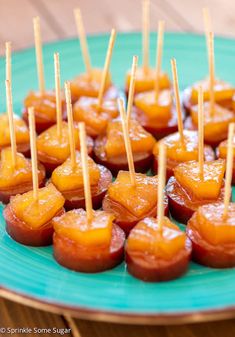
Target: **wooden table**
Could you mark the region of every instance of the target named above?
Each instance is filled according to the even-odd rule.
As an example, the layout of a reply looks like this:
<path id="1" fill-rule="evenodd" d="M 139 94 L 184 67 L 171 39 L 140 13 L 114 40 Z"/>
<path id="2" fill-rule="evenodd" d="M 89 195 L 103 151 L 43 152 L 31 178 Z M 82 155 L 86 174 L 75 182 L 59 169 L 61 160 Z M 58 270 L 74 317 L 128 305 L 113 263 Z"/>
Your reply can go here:
<path id="1" fill-rule="evenodd" d="M 81 8 L 87 32 L 89 33 L 109 31 L 113 26 L 119 31 L 141 30 L 141 0 L 98 0 L 0 0 L 0 52 L 4 54 L 4 42 L 8 40 L 12 42 L 14 50 L 21 49 L 33 45 L 32 16 L 40 15 L 42 22 L 42 35 L 45 42 L 76 36 L 76 31 L 73 16 L 73 8 L 77 6 Z M 25 327 L 46 329 L 54 327 L 64 329 L 72 327 L 72 331 L 64 336 L 101 337 L 151 337 L 155 336 L 184 337 L 204 336 L 211 337 L 230 337 L 235 336 L 235 320 L 224 321 L 209 323 L 161 327 L 156 327 L 121 325 L 75 320 L 30 308 L 20 304 L 16 304 L 7 300 L 0 299 L 0 327 L 20 328 Z M 205 4 L 205 0 L 152 0 L 151 19 L 151 28 L 156 31 L 158 19 L 165 19 L 167 30 L 203 32 L 202 8 Z M 235 35 L 235 2 L 231 0 L 207 0 L 207 4 L 210 8 L 213 19 L 213 26 L 216 33 L 228 36 Z M 42 334 L 42 336 L 59 336 L 59 334 Z M 14 336 L 27 336 L 15 332 Z"/>

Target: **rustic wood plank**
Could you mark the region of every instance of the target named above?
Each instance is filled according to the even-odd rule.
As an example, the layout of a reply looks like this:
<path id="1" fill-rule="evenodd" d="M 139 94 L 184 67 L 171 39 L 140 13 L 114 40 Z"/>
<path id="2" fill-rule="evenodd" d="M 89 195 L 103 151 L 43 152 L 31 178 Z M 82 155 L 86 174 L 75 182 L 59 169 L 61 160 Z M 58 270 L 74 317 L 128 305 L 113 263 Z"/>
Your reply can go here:
<path id="1" fill-rule="evenodd" d="M 37 8 L 32 4 L 30 0 L 21 0 L 19 3 L 19 0 L 0 0 L 0 12 L 1 16 L 0 25 L 0 38 L 3 42 L 7 40 L 12 41 L 13 47 L 15 49 L 23 48 L 33 44 L 34 39 L 33 34 L 32 17 L 39 14 Z M 50 41 L 56 39 L 58 35 L 54 31 L 42 16 L 41 20 L 43 41 Z"/>
<path id="2" fill-rule="evenodd" d="M 146 337 L 206 337 L 235 337 L 235 320 L 229 320 L 217 322 L 206 323 L 196 324 L 192 324 L 177 326 L 142 326 L 117 324 L 94 322 L 90 322 L 81 320 L 77 320 L 77 325 L 79 329 L 81 337 L 139 337 L 137 336 Z"/>
<path id="3" fill-rule="evenodd" d="M 25 328 L 30 328 L 33 330 L 34 328 L 43 329 L 52 329 L 52 331 L 47 333 L 37 333 L 39 334 L 31 333 L 25 334 L 15 333 L 14 336 L 29 336 L 38 335 L 51 337 L 61 335 L 58 333 L 53 333 L 53 328 L 60 329 L 68 329 L 68 327 L 64 320 L 61 316 L 49 313 L 39 310 L 33 309 L 29 307 L 6 300 L 0 299 L 0 328 L 9 328 L 13 329 L 27 327 Z M 68 333 L 63 336 L 72 336 L 72 333 Z M 9 334 L 2 334 L 0 329 L 0 335 L 9 336 Z"/>

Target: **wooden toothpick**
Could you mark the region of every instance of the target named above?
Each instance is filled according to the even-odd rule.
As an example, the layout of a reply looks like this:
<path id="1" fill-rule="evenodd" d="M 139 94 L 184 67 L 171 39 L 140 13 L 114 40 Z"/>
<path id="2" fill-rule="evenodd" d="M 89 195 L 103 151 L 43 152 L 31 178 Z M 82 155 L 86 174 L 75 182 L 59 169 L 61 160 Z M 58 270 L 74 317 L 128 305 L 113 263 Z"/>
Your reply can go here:
<path id="1" fill-rule="evenodd" d="M 62 108 L 61 93 L 60 74 L 60 68 L 59 53 L 54 53 L 54 64 L 55 82 L 56 101 L 57 125 L 57 134 L 59 138 L 61 137 L 62 129 Z"/>
<path id="2" fill-rule="evenodd" d="M 129 130 L 129 125 L 131 116 L 131 112 L 133 105 L 134 94 L 135 88 L 135 79 L 137 66 L 138 58 L 137 56 L 133 56 L 132 66 L 131 73 L 130 83 L 128 95 L 127 113 L 127 118 L 128 128 Z"/>
<path id="3" fill-rule="evenodd" d="M 81 13 L 80 8 L 76 8 L 74 11 L 74 13 L 76 24 L 78 35 L 80 42 L 81 49 L 84 63 L 86 69 L 86 73 L 91 74 L 92 67 L 91 66 L 90 57 L 88 48 L 86 35 L 84 27 Z"/>
<path id="4" fill-rule="evenodd" d="M 147 73 L 149 68 L 149 30 L 150 22 L 149 24 L 150 14 L 150 1 L 148 0 L 143 0 L 142 7 L 142 42 L 143 62 L 143 69 L 145 73 Z"/>
<path id="5" fill-rule="evenodd" d="M 6 80 L 8 80 L 11 84 L 12 79 L 11 72 L 12 74 L 11 65 L 11 42 L 6 42 L 5 46 L 6 58 Z"/>
<path id="6" fill-rule="evenodd" d="M 198 96 L 198 142 L 199 140 L 198 149 L 198 155 L 199 167 L 200 177 L 203 181 L 204 173 L 204 117 L 203 98 L 203 93 L 202 86 L 199 87 Z"/>
<path id="7" fill-rule="evenodd" d="M 160 90 L 159 83 L 161 71 L 162 58 L 163 42 L 164 28 L 165 22 L 163 21 L 159 21 L 158 26 L 158 35 L 157 42 L 156 61 L 156 69 L 155 88 L 155 93 L 156 101 L 158 100 L 159 90 Z"/>
<path id="8" fill-rule="evenodd" d="M 203 8 L 203 13 L 204 27 L 206 38 L 207 48 L 207 52 L 209 52 L 209 32 L 212 31 L 212 24 L 211 17 L 209 11 L 210 10 L 206 7 Z"/>
<path id="9" fill-rule="evenodd" d="M 122 122 L 123 135 L 125 144 L 126 151 L 128 163 L 129 171 L 132 185 L 135 186 L 136 184 L 135 170 L 134 166 L 133 155 L 131 145 L 128 128 L 127 125 L 127 119 L 124 107 L 124 104 L 123 99 L 119 98 L 118 101 L 119 109 Z"/>
<path id="10" fill-rule="evenodd" d="M 5 81 L 6 89 L 6 93 L 7 109 L 9 125 L 10 133 L 11 144 L 12 158 L 12 162 L 14 168 L 16 166 L 17 156 L 16 138 L 15 131 L 14 116 L 13 112 L 12 99 L 12 93 L 11 84 L 9 80 L 7 80 Z"/>
<path id="11" fill-rule="evenodd" d="M 228 210 L 230 201 L 232 188 L 231 187 L 232 178 L 233 162 L 233 141 L 235 124 L 233 123 L 229 124 L 228 140 L 227 149 L 226 168 L 225 186 L 224 203 L 224 210 L 223 217 L 226 218 L 228 214 Z"/>
<path id="12" fill-rule="evenodd" d="M 166 148 L 165 144 L 161 143 L 160 142 L 159 148 L 159 152 L 158 161 L 159 165 L 158 174 L 158 196 L 157 211 L 158 227 L 159 231 L 162 231 L 164 215 L 164 192 L 166 180 Z"/>
<path id="13" fill-rule="evenodd" d="M 72 108 L 71 97 L 70 82 L 66 81 L 65 83 L 65 87 L 66 105 L 67 109 L 68 123 L 69 136 L 70 150 L 71 162 L 73 169 L 76 165 L 76 154 L 75 145 L 74 130 L 73 115 Z"/>
<path id="14" fill-rule="evenodd" d="M 101 84 L 98 96 L 98 106 L 97 104 L 98 109 L 101 107 L 103 99 L 104 92 L 109 70 L 111 59 L 113 49 L 116 37 L 116 33 L 115 29 L 112 29 L 110 38 L 107 52 L 106 57 L 105 63 L 103 71 L 101 80 Z"/>
<path id="15" fill-rule="evenodd" d="M 45 84 L 44 69 L 43 62 L 42 47 L 41 32 L 40 23 L 40 19 L 39 17 L 35 17 L 36 18 L 33 18 L 34 33 L 35 45 L 36 56 L 37 68 L 38 78 L 39 90 L 41 94 L 43 94 L 45 90 Z"/>
<path id="16" fill-rule="evenodd" d="M 212 115 L 214 113 L 215 99 L 214 87 L 215 83 L 215 78 L 214 59 L 214 34 L 211 32 L 209 32 L 209 39 L 208 43 L 209 51 L 209 74 L 210 90 L 209 88 L 210 94 L 210 111 Z"/>
<path id="17" fill-rule="evenodd" d="M 178 76 L 177 71 L 176 60 L 172 58 L 171 63 L 173 79 L 173 81 L 175 100 L 177 113 L 178 125 L 178 129 L 180 136 L 182 146 L 184 146 L 184 139 L 183 128 L 183 124 L 181 108 L 179 91 Z"/>
<path id="18" fill-rule="evenodd" d="M 87 219 L 88 223 L 92 221 L 93 217 L 92 201 L 90 183 L 89 169 L 88 162 L 88 155 L 87 150 L 86 137 L 85 124 L 82 122 L 80 122 L 79 125 L 80 149 L 83 175 L 84 188 L 87 217 Z"/>
<path id="19" fill-rule="evenodd" d="M 35 123 L 35 119 L 34 108 L 29 106 L 28 111 L 29 120 L 30 138 L 31 160 L 32 168 L 33 186 L 33 190 L 34 200 L 37 201 L 38 201 L 38 191 L 39 187 L 38 182 L 38 170 L 37 159 L 36 140 Z"/>

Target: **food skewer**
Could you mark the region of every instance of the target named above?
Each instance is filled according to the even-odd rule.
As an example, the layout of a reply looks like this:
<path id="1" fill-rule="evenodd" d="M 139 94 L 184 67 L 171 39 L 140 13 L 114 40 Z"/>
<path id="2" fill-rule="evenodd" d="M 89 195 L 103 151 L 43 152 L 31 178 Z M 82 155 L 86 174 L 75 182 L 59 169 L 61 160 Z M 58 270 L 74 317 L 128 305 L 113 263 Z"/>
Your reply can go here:
<path id="1" fill-rule="evenodd" d="M 112 29 L 109 41 L 104 67 L 102 71 L 101 80 L 98 92 L 96 97 L 90 97 L 86 96 L 80 97 L 73 107 L 74 117 L 75 122 L 84 122 L 86 125 L 86 130 L 88 135 L 94 138 L 100 134 L 104 134 L 107 127 L 108 121 L 109 121 L 118 116 L 118 109 L 116 99 L 111 99 L 107 97 L 105 93 L 109 79 L 109 71 L 112 53 L 113 48 L 116 37 L 116 33 L 115 29 Z M 72 84 L 71 82 L 71 93 L 72 91 Z"/>
<path id="2" fill-rule="evenodd" d="M 28 112 L 29 116 L 30 132 L 31 164 L 28 159 L 27 165 L 24 169 L 29 171 L 28 176 L 31 181 L 30 186 L 28 181 L 23 181 L 27 188 L 23 191 L 18 191 L 24 194 L 18 193 L 10 198 L 10 202 L 6 207 L 3 214 L 6 221 L 6 229 L 9 235 L 16 241 L 24 245 L 37 246 L 43 246 L 50 245 L 52 241 L 53 229 L 52 222 L 52 218 L 63 213 L 64 197 L 50 182 L 46 187 L 38 188 L 45 176 L 45 171 L 42 171 L 42 165 L 37 163 L 36 139 L 34 108 L 30 107 Z M 17 158 L 22 169 L 22 158 L 18 157 Z"/>
<path id="3" fill-rule="evenodd" d="M 6 87 L 6 91 L 7 109 L 9 123 L 10 135 L 11 144 L 12 158 L 13 169 L 14 168 L 16 167 L 17 159 L 17 152 L 16 141 L 15 128 L 13 111 L 12 102 L 12 93 L 10 80 L 7 79 L 5 82 Z"/>
<path id="4" fill-rule="evenodd" d="M 61 138 L 62 128 L 62 106 L 61 93 L 60 74 L 60 66 L 59 53 L 54 53 L 54 64 L 55 82 L 56 101 L 56 107 L 57 117 L 56 121 L 57 125 L 57 134 L 59 138 Z"/>
<path id="5" fill-rule="evenodd" d="M 89 165 L 89 159 L 87 155 L 86 142 L 86 135 L 84 123 L 79 123 L 79 130 L 81 149 L 81 161 L 83 180 L 83 185 L 85 197 L 86 211 L 82 209 L 74 209 L 59 217 L 54 219 L 55 234 L 53 238 L 54 252 L 54 256 L 58 263 L 65 267 L 76 271 L 89 273 L 98 272 L 110 269 L 121 263 L 123 259 L 124 251 L 125 234 L 117 225 L 113 223 L 114 217 L 112 213 L 99 210 L 93 212 L 92 204 Z"/>
<path id="6" fill-rule="evenodd" d="M 6 80 L 8 80 L 11 84 L 12 82 L 12 77 L 11 60 L 11 42 L 7 42 L 5 43 L 6 57 Z"/>
<path id="7" fill-rule="evenodd" d="M 34 36 L 35 42 L 35 46 L 36 56 L 37 66 L 38 80 L 39 90 L 41 94 L 44 94 L 45 90 L 45 80 L 44 69 L 43 60 L 42 45 L 41 32 L 40 19 L 38 16 L 33 18 Z"/>
<path id="8" fill-rule="evenodd" d="M 131 72 L 130 86 L 129 90 L 127 106 L 127 118 L 128 128 L 129 130 L 129 125 L 131 117 L 131 110 L 132 112 L 134 98 L 135 86 L 136 69 L 137 69 L 138 58 L 137 56 L 133 56 L 133 58 Z"/>
<path id="9" fill-rule="evenodd" d="M 86 136 L 86 150 L 82 149 L 83 144 L 79 141 L 80 137 L 79 124 L 76 125 L 76 130 L 73 120 L 73 115 L 71 101 L 70 81 L 65 82 L 65 90 L 67 109 L 68 120 L 67 133 L 69 140 L 69 145 L 70 153 L 68 158 L 52 172 L 51 181 L 62 194 L 65 199 L 65 206 L 66 210 L 69 210 L 77 208 L 86 208 L 88 218 L 92 221 L 92 204 L 95 210 L 101 207 L 102 201 L 108 187 L 112 180 L 112 173 L 106 168 L 104 166 L 98 165 L 89 157 L 87 157 L 87 148 L 88 142 Z M 89 169 L 89 177 L 82 173 L 82 167 L 85 154 L 86 156 L 86 168 Z M 75 141 L 75 136 L 78 137 L 80 152 L 76 151 L 78 147 Z M 90 197 L 92 198 L 92 203 L 89 203 Z M 90 192 L 88 189 L 88 185 L 91 190 Z M 78 134 L 74 132 L 78 130 Z M 84 188 L 85 190 L 85 196 L 84 193 Z"/>
<path id="10" fill-rule="evenodd" d="M 157 43 L 156 62 L 156 73 L 155 86 L 155 90 L 156 100 L 158 100 L 159 92 L 160 88 L 159 83 L 161 71 L 162 58 L 163 40 L 164 28 L 165 22 L 163 21 L 159 21 L 158 26 L 158 36 Z"/>
<path id="11" fill-rule="evenodd" d="M 235 124 L 231 123 L 229 126 L 227 148 L 226 176 L 225 181 L 225 190 L 222 200 L 209 203 L 199 207 L 188 222 L 186 230 L 188 237 L 191 239 L 193 247 L 193 260 L 198 263 L 213 268 L 229 268 L 235 266 L 235 235 L 234 224 L 235 204 L 231 200 L 231 185 L 233 165 L 233 141 Z"/>
<path id="12" fill-rule="evenodd" d="M 190 241 L 187 237 L 176 225 L 172 223 L 168 217 L 164 216 L 164 193 L 166 170 L 166 148 L 164 144 L 160 144 L 159 154 L 158 195 L 158 207 L 157 218 L 148 216 L 139 221 L 130 233 L 126 243 L 126 260 L 128 272 L 135 277 L 148 282 L 156 282 L 170 280 L 179 277 L 186 272 L 190 260 L 192 247 Z"/>
<path id="13" fill-rule="evenodd" d="M 74 8 L 74 13 L 77 30 L 80 42 L 82 53 L 83 59 L 87 74 L 90 76 L 92 71 L 89 52 L 88 48 L 86 35 L 84 27 L 81 13 L 80 8 L 76 8 L 75 10 Z"/>
<path id="14" fill-rule="evenodd" d="M 231 185 L 232 181 L 233 163 L 233 144 L 234 132 L 235 124 L 233 123 L 232 122 L 229 126 L 228 137 L 227 157 L 226 160 L 226 172 L 225 185 L 224 204 L 224 209 L 223 216 L 225 220 L 227 218 L 229 205 L 231 198 L 231 194 L 232 190 Z"/>
<path id="15" fill-rule="evenodd" d="M 149 29 L 150 23 L 149 25 L 150 11 L 150 1 L 148 0 L 143 0 L 142 5 L 142 43 L 143 63 L 143 69 L 146 75 L 147 71 L 148 73 L 149 67 Z"/>
<path id="16" fill-rule="evenodd" d="M 126 154 L 125 141 L 122 135 L 124 134 L 122 120 L 117 118 L 109 121 L 105 133 L 97 137 L 94 144 L 94 154 L 96 162 L 97 162 L 109 168 L 115 176 L 121 170 L 128 170 L 128 162 Z M 152 152 L 155 142 L 154 137 L 143 128 L 131 115 L 133 111 L 133 96 L 135 84 L 135 80 L 137 61 L 137 57 L 134 55 L 132 63 L 132 70 L 128 100 L 127 107 L 127 112 L 124 119 L 127 126 L 128 132 L 131 136 L 131 141 L 133 145 L 133 151 L 132 155 L 136 172 L 146 172 L 151 167 L 152 161 Z M 119 106 L 121 113 L 122 109 Z M 129 168 L 130 172 L 131 168 Z"/>
<path id="17" fill-rule="evenodd" d="M 214 60 L 214 37 L 212 32 L 209 32 L 208 38 L 209 56 L 209 69 L 210 95 L 209 93 L 210 99 L 210 111 L 212 115 L 213 115 L 215 107 L 215 92 L 214 94 L 215 79 Z"/>
<path id="18" fill-rule="evenodd" d="M 204 173 L 204 116 L 203 97 L 203 91 L 201 86 L 199 87 L 198 106 L 198 158 L 200 174 L 200 179 L 202 179 L 203 181 Z"/>

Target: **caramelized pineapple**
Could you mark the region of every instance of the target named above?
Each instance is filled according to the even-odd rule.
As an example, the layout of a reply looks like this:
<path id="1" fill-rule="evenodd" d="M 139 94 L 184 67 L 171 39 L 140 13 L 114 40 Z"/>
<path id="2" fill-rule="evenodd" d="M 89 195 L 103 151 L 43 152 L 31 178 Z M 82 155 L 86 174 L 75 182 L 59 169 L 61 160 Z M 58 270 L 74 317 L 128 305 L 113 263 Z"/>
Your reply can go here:
<path id="1" fill-rule="evenodd" d="M 136 173 L 136 185 L 134 186 L 132 185 L 130 177 L 130 173 L 126 171 L 120 171 L 114 183 L 109 186 L 108 191 L 109 198 L 115 201 L 120 204 L 124 207 L 131 213 L 138 217 L 140 217 L 149 212 L 157 203 L 157 195 L 158 177 L 154 176 L 150 177 L 140 173 Z"/>
<path id="2" fill-rule="evenodd" d="M 190 195 L 192 197 L 201 200 L 216 200 L 219 196 L 223 182 L 223 179 L 225 171 L 225 163 L 223 159 L 209 162 L 205 162 L 203 168 L 203 179 L 200 174 L 199 164 L 197 161 L 193 161 L 179 164 L 174 170 L 174 174 L 177 181 Z"/>
<path id="3" fill-rule="evenodd" d="M 99 110 L 97 106 L 98 102 L 97 98 L 82 97 L 75 103 L 74 108 L 74 120 L 78 122 L 84 121 L 86 125 L 87 133 L 92 136 L 96 136 L 105 132 L 108 122 L 109 121 L 118 116 L 118 108 L 116 102 L 113 100 L 104 100 L 100 109 Z"/>
<path id="4" fill-rule="evenodd" d="M 53 184 L 48 184 L 47 186 L 39 189 L 38 197 L 38 201 L 35 201 L 34 196 L 32 191 L 27 192 L 21 195 L 17 195 L 11 198 L 10 203 L 12 209 L 16 217 L 19 219 L 32 229 L 37 229 L 41 227 L 51 220 L 62 208 L 64 204 L 64 198 L 60 192 L 55 188 Z"/>
<path id="5" fill-rule="evenodd" d="M 15 115 L 14 116 L 14 120 L 15 130 L 16 140 L 17 146 L 21 144 L 29 143 L 29 131 L 27 126 L 25 122 L 19 116 Z M 4 114 L 0 115 L 0 148 L 10 146 L 11 142 L 10 141 L 10 131 L 9 126 L 8 115 L 4 113 Z"/>
<path id="6" fill-rule="evenodd" d="M 124 140 L 123 135 L 122 124 L 120 120 L 114 120 L 108 123 L 107 132 L 107 140 L 105 146 L 105 152 L 108 159 L 117 156 L 122 155 L 126 153 Z M 155 139 L 151 134 L 144 130 L 142 126 L 135 120 L 131 120 L 129 128 L 129 134 L 131 142 L 132 152 L 137 153 L 152 152 L 153 147 L 155 143 Z"/>
<path id="7" fill-rule="evenodd" d="M 135 92 L 138 93 L 152 90 L 154 88 L 156 77 L 156 73 L 155 69 L 148 69 L 147 72 L 141 67 L 142 68 L 137 68 L 135 78 Z M 171 85 L 170 80 L 167 74 L 162 72 L 160 75 L 159 83 L 159 87 L 161 90 L 165 89 L 170 88 Z M 126 90 L 128 90 L 130 85 L 131 74 L 131 70 L 129 70 L 126 76 Z"/>
<path id="8" fill-rule="evenodd" d="M 126 249 L 127 249 L 128 253 L 133 252 L 144 252 L 153 255 L 155 259 L 169 260 L 173 258 L 180 250 L 184 249 L 186 240 L 186 235 L 174 224 L 166 217 L 164 217 L 162 231 L 159 231 L 157 220 L 156 218 L 146 218 L 140 221 L 130 233 L 129 237 L 128 237 Z"/>
<path id="9" fill-rule="evenodd" d="M 81 157 L 79 152 L 76 152 L 76 166 L 72 167 L 71 159 L 70 157 L 61 165 L 56 168 L 53 172 L 51 178 L 52 183 L 57 187 L 59 191 L 63 192 L 64 191 L 68 191 L 83 188 L 83 174 L 82 170 Z M 97 185 L 99 181 L 100 177 L 100 170 L 95 162 L 88 156 L 88 166 L 90 181 L 91 186 Z"/>
<path id="10" fill-rule="evenodd" d="M 53 223 L 55 232 L 59 235 L 67 238 L 74 241 L 78 244 L 82 246 L 104 246 L 106 247 L 110 245 L 112 234 L 112 229 L 114 217 L 112 214 L 102 211 L 97 211 L 93 212 L 93 217 L 92 221 L 88 223 L 87 218 L 86 212 L 81 209 L 76 209 L 70 211 L 66 213 L 60 217 L 53 219 Z"/>
<path id="11" fill-rule="evenodd" d="M 103 71 L 104 70 L 100 69 L 92 68 L 91 73 L 84 73 L 78 76 L 72 81 L 71 82 L 71 90 L 72 100 L 74 101 L 83 96 L 90 97 L 98 97 Z M 111 77 L 110 73 L 109 73 L 106 80 L 105 89 L 106 91 L 111 85 Z"/>
<path id="12" fill-rule="evenodd" d="M 150 91 L 137 94 L 134 100 L 135 106 L 143 112 L 148 116 L 148 118 L 154 121 L 154 120 L 159 122 L 165 124 L 171 119 L 172 115 L 172 103 L 173 103 L 171 91 L 167 90 L 164 90 L 159 93 L 157 100 L 156 101 L 155 91 Z"/>

